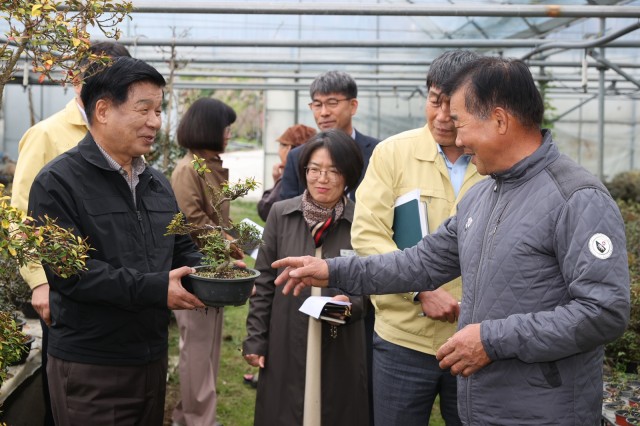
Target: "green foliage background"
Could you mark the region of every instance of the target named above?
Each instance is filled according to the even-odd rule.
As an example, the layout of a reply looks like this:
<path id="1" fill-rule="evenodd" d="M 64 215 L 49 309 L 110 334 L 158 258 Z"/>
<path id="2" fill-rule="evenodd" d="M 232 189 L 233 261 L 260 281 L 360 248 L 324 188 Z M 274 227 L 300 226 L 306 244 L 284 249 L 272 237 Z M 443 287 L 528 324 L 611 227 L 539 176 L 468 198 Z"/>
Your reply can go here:
<path id="1" fill-rule="evenodd" d="M 605 347 L 606 364 L 618 371 L 637 372 L 640 361 L 640 172 L 632 171 L 619 174 L 606 184 L 611 194 L 616 200 L 620 209 L 622 217 L 625 223 L 630 277 L 631 304 L 630 323 L 622 336 Z"/>

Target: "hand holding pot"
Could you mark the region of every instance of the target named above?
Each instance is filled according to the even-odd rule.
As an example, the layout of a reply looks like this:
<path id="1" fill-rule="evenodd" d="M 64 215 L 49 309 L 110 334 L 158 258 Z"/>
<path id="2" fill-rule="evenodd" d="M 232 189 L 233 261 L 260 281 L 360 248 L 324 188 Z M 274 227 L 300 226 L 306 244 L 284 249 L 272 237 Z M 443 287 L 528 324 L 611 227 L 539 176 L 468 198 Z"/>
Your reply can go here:
<path id="1" fill-rule="evenodd" d="M 169 281 L 167 302 L 168 308 L 173 310 L 180 309 L 189 309 L 204 308 L 205 306 L 196 296 L 184 289 L 181 282 L 181 278 L 196 271 L 193 268 L 185 266 L 169 271 Z"/>

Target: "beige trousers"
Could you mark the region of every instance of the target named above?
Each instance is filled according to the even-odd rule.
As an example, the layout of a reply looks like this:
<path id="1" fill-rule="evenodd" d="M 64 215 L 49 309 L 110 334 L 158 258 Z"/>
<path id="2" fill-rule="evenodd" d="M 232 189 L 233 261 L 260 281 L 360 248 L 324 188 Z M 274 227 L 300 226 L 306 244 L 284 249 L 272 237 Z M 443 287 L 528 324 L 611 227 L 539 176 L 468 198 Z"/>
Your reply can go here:
<path id="1" fill-rule="evenodd" d="M 216 383 L 218 372 L 222 337 L 223 319 L 223 308 L 208 308 L 207 312 L 203 309 L 193 311 L 185 310 L 174 311 L 179 328 L 180 336 L 180 350 L 179 369 L 181 398 L 174 410 L 172 417 L 173 421 L 186 426 L 211 426 L 215 424 L 217 403 Z"/>

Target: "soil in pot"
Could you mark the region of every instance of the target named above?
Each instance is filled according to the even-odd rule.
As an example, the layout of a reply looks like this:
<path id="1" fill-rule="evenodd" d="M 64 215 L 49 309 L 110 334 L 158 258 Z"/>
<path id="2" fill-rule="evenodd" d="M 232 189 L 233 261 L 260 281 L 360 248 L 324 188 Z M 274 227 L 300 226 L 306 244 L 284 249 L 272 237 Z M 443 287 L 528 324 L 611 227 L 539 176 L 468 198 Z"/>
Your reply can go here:
<path id="1" fill-rule="evenodd" d="M 245 304 L 252 291 L 255 279 L 260 275 L 259 271 L 252 269 L 247 269 L 235 268 L 231 271 L 241 272 L 242 277 L 228 278 L 215 277 L 209 267 L 203 266 L 195 268 L 197 272 L 182 278 L 183 286 L 189 291 L 193 293 L 206 305 L 210 307 L 235 306 L 240 306 Z"/>

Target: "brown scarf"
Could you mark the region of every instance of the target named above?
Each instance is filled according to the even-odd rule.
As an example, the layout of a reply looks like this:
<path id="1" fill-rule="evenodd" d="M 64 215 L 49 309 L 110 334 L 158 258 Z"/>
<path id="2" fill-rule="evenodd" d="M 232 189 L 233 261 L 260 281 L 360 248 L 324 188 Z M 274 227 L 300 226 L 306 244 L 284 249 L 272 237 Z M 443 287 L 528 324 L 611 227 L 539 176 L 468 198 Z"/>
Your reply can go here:
<path id="1" fill-rule="evenodd" d="M 341 218 L 344 212 L 344 208 L 346 201 L 345 195 L 339 200 L 333 208 L 326 208 L 319 205 L 312 199 L 307 190 L 305 190 L 302 197 L 302 210 L 303 216 L 310 230 L 315 243 L 315 247 L 320 247 L 324 241 L 328 232 L 332 229 L 334 224 Z"/>

